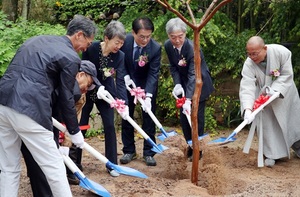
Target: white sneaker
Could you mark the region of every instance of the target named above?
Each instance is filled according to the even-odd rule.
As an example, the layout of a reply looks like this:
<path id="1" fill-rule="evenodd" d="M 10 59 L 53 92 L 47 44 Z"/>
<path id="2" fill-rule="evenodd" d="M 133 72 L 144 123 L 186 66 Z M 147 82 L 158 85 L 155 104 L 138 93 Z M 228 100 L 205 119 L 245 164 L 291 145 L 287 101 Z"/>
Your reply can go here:
<path id="1" fill-rule="evenodd" d="M 265 161 L 265 166 L 269 167 L 273 167 L 275 164 L 275 160 L 268 158 L 266 158 Z"/>
<path id="2" fill-rule="evenodd" d="M 116 171 L 114 170 L 111 170 L 107 169 L 108 173 L 113 177 L 117 177 L 121 175 Z"/>

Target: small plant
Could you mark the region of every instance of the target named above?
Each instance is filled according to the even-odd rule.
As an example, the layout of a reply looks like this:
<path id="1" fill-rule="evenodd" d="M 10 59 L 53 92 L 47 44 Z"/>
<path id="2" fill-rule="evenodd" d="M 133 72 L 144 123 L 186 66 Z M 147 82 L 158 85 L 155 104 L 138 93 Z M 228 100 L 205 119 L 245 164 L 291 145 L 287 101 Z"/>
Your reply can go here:
<path id="1" fill-rule="evenodd" d="M 86 138 L 93 137 L 97 136 L 103 133 L 103 130 L 101 129 L 97 129 L 92 128 L 88 129 L 85 135 Z"/>

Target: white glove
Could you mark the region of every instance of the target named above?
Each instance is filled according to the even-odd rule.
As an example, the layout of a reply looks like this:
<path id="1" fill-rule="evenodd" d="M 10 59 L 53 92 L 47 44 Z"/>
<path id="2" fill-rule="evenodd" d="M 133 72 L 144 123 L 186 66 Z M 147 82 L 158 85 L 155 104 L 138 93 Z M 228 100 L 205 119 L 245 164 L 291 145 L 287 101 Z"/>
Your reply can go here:
<path id="1" fill-rule="evenodd" d="M 84 139 L 83 135 L 81 131 L 79 131 L 79 132 L 73 135 L 70 135 L 70 139 L 71 138 L 73 144 L 75 144 L 75 146 L 79 148 L 83 148 L 84 144 Z"/>
<path id="2" fill-rule="evenodd" d="M 183 113 L 187 115 L 190 115 L 191 113 L 191 100 L 190 99 L 186 99 L 186 100 L 182 107 L 183 109 Z"/>
<path id="3" fill-rule="evenodd" d="M 269 86 L 267 86 L 265 92 L 266 90 L 266 94 L 270 96 L 271 96 L 276 92 Z"/>
<path id="4" fill-rule="evenodd" d="M 129 117 L 129 109 L 127 105 L 124 110 L 124 111 L 119 113 L 124 120 L 127 120 L 127 117 Z"/>
<path id="5" fill-rule="evenodd" d="M 255 116 L 251 115 L 252 113 L 253 112 L 249 109 L 246 109 L 244 113 L 244 120 L 246 120 L 247 118 L 248 122 L 247 124 L 249 124 L 254 120 Z"/>
<path id="6" fill-rule="evenodd" d="M 125 84 L 126 86 L 130 86 L 131 85 L 133 81 L 131 80 L 129 75 L 126 75 L 124 78 Z"/>
<path id="7" fill-rule="evenodd" d="M 108 91 L 106 91 L 104 86 L 100 86 L 98 89 L 97 94 L 98 99 L 103 99 L 102 96 L 102 95 L 106 96 L 107 95 L 106 92 Z"/>
<path id="8" fill-rule="evenodd" d="M 150 97 L 146 97 L 144 100 L 144 106 L 142 106 L 143 110 L 146 112 L 147 112 L 146 108 L 149 110 L 151 110 L 152 106 L 151 102 L 151 98 Z"/>
<path id="9" fill-rule="evenodd" d="M 173 89 L 172 94 L 178 96 L 184 93 L 184 91 L 181 84 L 176 84 L 174 88 Z"/>
<path id="10" fill-rule="evenodd" d="M 60 153 L 63 155 L 68 156 L 69 154 L 69 147 L 64 146 L 60 146 L 59 149 Z"/>

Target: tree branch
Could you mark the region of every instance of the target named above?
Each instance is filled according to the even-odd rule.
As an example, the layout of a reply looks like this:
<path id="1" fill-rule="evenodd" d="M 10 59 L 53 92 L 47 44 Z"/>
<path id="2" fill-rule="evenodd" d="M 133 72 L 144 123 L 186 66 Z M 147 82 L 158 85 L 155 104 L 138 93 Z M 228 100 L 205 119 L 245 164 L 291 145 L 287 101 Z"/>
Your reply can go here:
<path id="1" fill-rule="evenodd" d="M 224 0 L 218 4 L 213 10 L 213 11 L 209 13 L 209 14 L 206 18 L 202 17 L 202 19 L 205 19 L 200 21 L 202 21 L 198 27 L 198 30 L 201 30 L 208 22 L 215 14 L 220 8 L 226 4 L 231 2 L 233 0 Z"/>
<path id="2" fill-rule="evenodd" d="M 165 1 L 163 2 L 160 0 L 156 0 L 156 1 L 170 11 L 176 15 L 189 26 L 193 29 L 196 29 L 197 27 L 197 26 L 189 22 L 181 13 L 176 10 L 169 4 L 167 0 L 163 0 Z"/>
<path id="3" fill-rule="evenodd" d="M 196 27 L 197 25 L 193 12 L 190 7 L 189 2 L 190 4 L 190 0 L 188 0 L 186 3 L 187 8 L 192 20 L 193 23 Z"/>

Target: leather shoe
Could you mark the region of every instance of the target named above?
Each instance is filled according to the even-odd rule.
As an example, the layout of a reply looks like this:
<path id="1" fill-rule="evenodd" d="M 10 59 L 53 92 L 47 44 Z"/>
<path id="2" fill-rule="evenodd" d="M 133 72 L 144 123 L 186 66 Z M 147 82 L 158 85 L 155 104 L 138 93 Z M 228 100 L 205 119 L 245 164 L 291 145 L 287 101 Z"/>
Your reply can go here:
<path id="1" fill-rule="evenodd" d="M 67 178 L 70 185 L 79 185 L 80 182 L 79 179 L 78 180 L 74 174 L 67 174 Z"/>
<path id="2" fill-rule="evenodd" d="M 193 155 L 192 155 L 188 157 L 188 159 L 191 163 L 193 160 Z M 203 151 L 200 151 L 199 156 L 199 161 L 201 159 L 203 155 L 202 152 Z"/>
<path id="3" fill-rule="evenodd" d="M 292 145 L 291 149 L 292 147 L 292 149 L 295 153 L 298 158 L 300 158 L 300 148 L 296 148 L 296 146 Z"/>
<path id="4" fill-rule="evenodd" d="M 193 153 L 193 150 L 189 145 L 186 153 L 187 157 L 187 158 L 191 157 Z"/>
<path id="5" fill-rule="evenodd" d="M 137 157 L 136 153 L 127 153 L 125 154 L 124 154 L 120 160 L 121 165 L 122 164 L 126 164 L 137 158 Z"/>
<path id="6" fill-rule="evenodd" d="M 144 161 L 145 161 L 147 166 L 156 166 L 156 162 L 154 158 L 151 156 L 144 156 L 143 159 L 144 157 Z"/>

